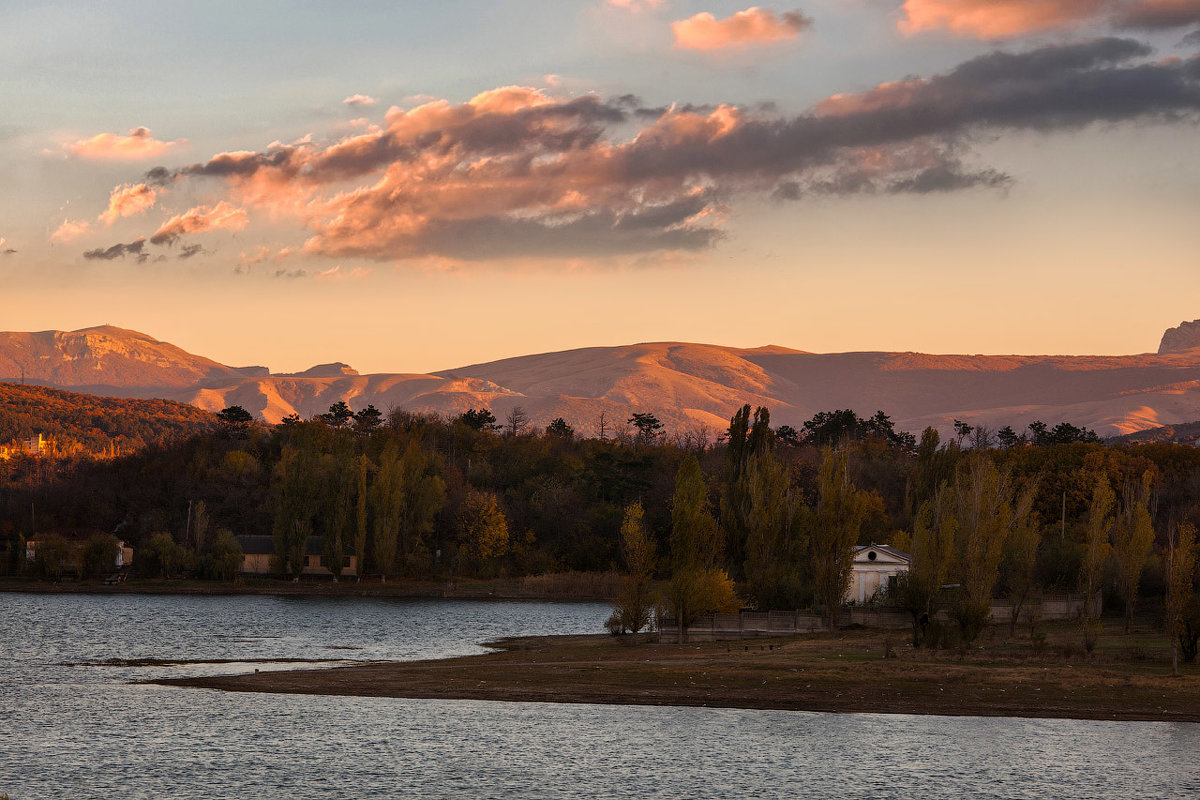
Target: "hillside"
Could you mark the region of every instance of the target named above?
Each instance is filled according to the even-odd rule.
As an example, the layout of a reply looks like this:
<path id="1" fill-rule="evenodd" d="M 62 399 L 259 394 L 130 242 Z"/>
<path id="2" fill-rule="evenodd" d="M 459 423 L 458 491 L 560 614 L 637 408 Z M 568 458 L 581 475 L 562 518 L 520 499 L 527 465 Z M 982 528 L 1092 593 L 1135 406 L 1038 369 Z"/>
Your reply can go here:
<path id="1" fill-rule="evenodd" d="M 138 332 L 110 326 L 100 326 L 73 331 L 0 332 L 0 380 L 19 381 L 125 396 L 145 395 L 155 389 L 188 387 L 211 380 L 228 380 L 251 375 L 267 375 L 266 368 L 231 368 Z"/>
<path id="2" fill-rule="evenodd" d="M 770 407 L 775 423 L 797 426 L 821 411 L 850 407 L 865 415 L 884 409 L 902 430 L 918 432 L 929 425 L 949 433 L 955 418 L 994 428 L 1066 421 L 1110 437 L 1200 418 L 1200 352 L 1171 332 L 1166 338 L 1181 347 L 1165 346 L 1162 353 L 1116 356 L 994 355 L 945 355 L 887 352 L 819 354 L 779 347 L 743 348 L 675 342 L 589 348 L 522 356 L 426 374 L 392 373 L 361 375 L 345 363 L 324 364 L 299 373 L 270 375 L 265 368 L 231 368 L 136 332 L 109 327 L 66 333 L 0 334 L 0 377 L 10 374 L 16 364 L 26 365 L 28 377 L 46 383 L 119 396 L 166 397 L 212 411 L 238 404 L 272 424 L 293 413 L 308 418 L 343 400 L 356 410 L 371 404 L 384 411 L 395 407 L 447 415 L 487 406 L 501 419 L 519 405 L 537 426 L 561 416 L 583 433 L 592 436 L 602 413 L 610 430 L 619 430 L 634 411 L 653 411 L 673 433 L 706 427 L 712 437 L 723 431 L 733 410 L 745 403 Z"/>
<path id="3" fill-rule="evenodd" d="M 164 400 L 99 397 L 50 388 L 0 382 L 0 444 L 19 438 L 42 434 L 63 444 L 75 444 L 89 452 L 103 452 L 115 443 L 122 452 L 179 439 L 214 426 L 212 414 L 190 405 Z"/>

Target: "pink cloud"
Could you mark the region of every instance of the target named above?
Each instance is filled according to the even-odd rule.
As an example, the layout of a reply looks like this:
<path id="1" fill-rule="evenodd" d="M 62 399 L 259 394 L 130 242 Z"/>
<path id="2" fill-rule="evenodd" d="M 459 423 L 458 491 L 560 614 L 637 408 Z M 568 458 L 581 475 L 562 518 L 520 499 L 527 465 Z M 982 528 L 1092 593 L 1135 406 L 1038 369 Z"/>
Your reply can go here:
<path id="1" fill-rule="evenodd" d="M 85 220 L 65 220 L 50 236 L 51 241 L 65 243 L 73 241 L 88 233 L 91 227 L 89 222 Z"/>
<path id="2" fill-rule="evenodd" d="M 346 98 L 342 101 L 344 105 L 354 107 L 374 105 L 377 102 L 375 98 L 361 94 L 355 94 Z"/>
<path id="3" fill-rule="evenodd" d="M 774 10 L 752 7 L 719 20 L 707 12 L 698 13 L 692 17 L 672 23 L 676 48 L 709 51 L 773 43 L 793 39 L 812 26 L 812 20 L 798 11 L 786 12 L 777 16 Z"/>
<path id="4" fill-rule="evenodd" d="M 159 194 L 158 190 L 144 183 L 120 185 L 112 190 L 107 210 L 100 215 L 99 219 L 110 226 L 119 218 L 131 216 L 141 213 L 153 207 Z"/>
<path id="5" fill-rule="evenodd" d="M 168 244 L 183 236 L 223 229 L 230 230 L 241 230 L 246 226 L 248 219 L 246 211 L 225 201 L 220 201 L 214 206 L 200 206 L 173 217 L 161 226 L 150 238 L 150 242 L 155 245 Z"/>
<path id="6" fill-rule="evenodd" d="M 651 9 L 665 4 L 665 0 L 605 0 L 606 4 L 613 7 L 636 11 L 647 9 Z"/>
<path id="7" fill-rule="evenodd" d="M 1163 29 L 1200 23 L 1200 0 L 905 0 L 903 10 L 905 15 L 898 25 L 906 35 L 942 28 L 956 34 L 985 38 L 1004 38 L 1091 22 L 1101 22 L 1116 28 Z"/>
<path id="8" fill-rule="evenodd" d="M 128 135 L 104 133 L 66 145 L 66 150 L 71 154 L 82 158 L 132 160 L 154 158 L 162 155 L 172 148 L 185 144 L 187 140 L 181 139 L 169 142 L 156 140 L 149 129 L 145 127 L 138 127 L 131 130 Z"/>

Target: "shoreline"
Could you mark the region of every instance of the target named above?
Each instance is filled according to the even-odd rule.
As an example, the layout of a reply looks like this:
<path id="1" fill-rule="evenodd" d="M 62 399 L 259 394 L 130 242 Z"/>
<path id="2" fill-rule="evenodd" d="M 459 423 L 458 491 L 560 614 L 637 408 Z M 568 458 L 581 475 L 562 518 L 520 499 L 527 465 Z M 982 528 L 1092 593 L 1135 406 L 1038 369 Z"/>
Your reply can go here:
<path id="1" fill-rule="evenodd" d="M 819 712 L 1186 722 L 1200 723 L 1200 670 L 1188 664 L 1181 678 L 1170 678 L 1165 664 L 1100 658 L 1090 661 L 1057 658 L 1019 659 L 1006 652 L 967 655 L 962 661 L 945 651 L 904 651 L 893 657 L 883 655 L 895 643 L 895 635 L 879 631 L 847 631 L 834 635 L 684 644 L 633 643 L 603 634 L 515 638 L 487 644 L 500 652 L 427 661 L 390 662 L 312 670 L 272 671 L 237 675 L 155 679 L 147 683 L 227 691 L 399 698 L 708 707 Z"/>
<path id="2" fill-rule="evenodd" d="M 364 583 L 305 580 L 299 582 L 253 579 L 249 582 L 222 583 L 218 582 L 182 580 L 137 580 L 109 585 L 99 581 L 73 581 L 57 582 L 19 578 L 0 578 L 0 593 L 118 595 L 172 595 L 217 596 L 261 595 L 303 597 L 370 597 L 408 599 L 519 600 L 551 602 L 610 603 L 610 597 L 574 592 L 541 592 L 522 589 L 517 581 L 472 581 L 438 582 L 399 580 L 385 584 L 374 581 Z"/>

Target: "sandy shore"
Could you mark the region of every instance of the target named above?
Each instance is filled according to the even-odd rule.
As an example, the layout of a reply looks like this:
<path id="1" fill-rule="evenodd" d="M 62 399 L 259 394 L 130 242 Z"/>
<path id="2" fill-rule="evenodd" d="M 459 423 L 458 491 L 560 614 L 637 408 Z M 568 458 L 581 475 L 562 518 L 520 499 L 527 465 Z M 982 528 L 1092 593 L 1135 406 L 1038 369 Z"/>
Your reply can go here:
<path id="1" fill-rule="evenodd" d="M 1164 661 L 1123 655 L 1117 647 L 1089 658 L 1060 651 L 1033 658 L 1020 643 L 996 642 L 961 659 L 956 653 L 907 649 L 903 637 L 876 631 L 852 631 L 833 636 L 677 645 L 628 642 L 604 635 L 511 639 L 495 644 L 505 649 L 484 655 L 424 662 L 382 663 L 329 669 L 255 673 L 235 676 L 170 679 L 156 683 L 231 691 L 540 702 L 698 706 L 819 711 L 1200 722 L 1200 671 L 1190 664 L 1181 678 L 1172 678 Z M 896 657 L 884 657 L 889 644 Z"/>

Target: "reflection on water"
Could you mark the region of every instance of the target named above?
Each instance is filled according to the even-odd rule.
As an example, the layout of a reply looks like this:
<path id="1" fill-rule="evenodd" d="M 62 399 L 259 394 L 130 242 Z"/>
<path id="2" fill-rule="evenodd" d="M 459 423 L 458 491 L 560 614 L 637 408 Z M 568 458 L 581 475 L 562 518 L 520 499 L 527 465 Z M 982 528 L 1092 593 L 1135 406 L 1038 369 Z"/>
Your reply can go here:
<path id="1" fill-rule="evenodd" d="M 238 694 L 129 683 L 161 675 L 228 673 L 240 669 L 295 668 L 279 663 L 160 666 L 59 666 L 108 659 L 417 659 L 480 651 L 479 642 L 505 635 L 597 631 L 609 610 L 599 605 L 500 602 L 486 603 L 340 598 L 0 595 L 0 790 L 16 800 L 31 798 L 293 798 L 328 797 L 531 798 L 597 797 L 962 798 L 1175 798 L 1200 792 L 1195 765 L 1200 748 L 1200 726 L 1182 723 L 1131 723 L 827 714 L 754 711 Z"/>

